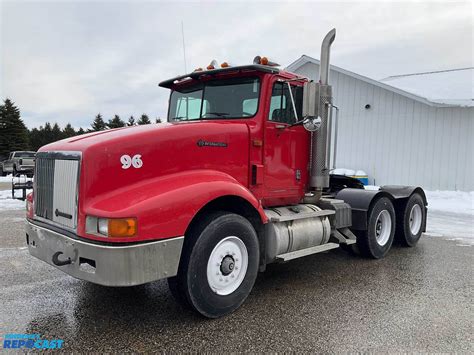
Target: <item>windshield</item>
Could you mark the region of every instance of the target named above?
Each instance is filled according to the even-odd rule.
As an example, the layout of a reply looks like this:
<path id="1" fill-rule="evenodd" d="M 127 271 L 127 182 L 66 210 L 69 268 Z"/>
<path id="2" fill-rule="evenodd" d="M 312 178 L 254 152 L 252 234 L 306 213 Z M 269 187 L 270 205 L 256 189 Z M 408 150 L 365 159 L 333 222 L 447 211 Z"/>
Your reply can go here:
<path id="1" fill-rule="evenodd" d="M 171 93 L 168 121 L 177 121 L 237 118 L 251 117 L 256 114 L 258 107 L 260 84 L 259 79 L 254 77 L 238 78 L 208 81 L 200 83 L 197 85 L 176 90 Z"/>

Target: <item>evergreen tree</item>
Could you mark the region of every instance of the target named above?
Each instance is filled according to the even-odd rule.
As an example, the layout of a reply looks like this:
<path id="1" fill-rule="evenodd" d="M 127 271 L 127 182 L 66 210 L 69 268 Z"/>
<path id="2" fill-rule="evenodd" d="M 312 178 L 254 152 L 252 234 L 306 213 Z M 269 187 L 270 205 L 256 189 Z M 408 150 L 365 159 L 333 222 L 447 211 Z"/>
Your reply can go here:
<path id="1" fill-rule="evenodd" d="M 64 128 L 62 132 L 64 138 L 67 138 L 72 137 L 76 135 L 76 132 L 70 123 L 68 123 Z"/>
<path id="2" fill-rule="evenodd" d="M 130 117 L 127 123 L 127 126 L 132 126 L 136 125 L 135 119 L 134 119 L 133 115 L 131 116 Z"/>
<path id="3" fill-rule="evenodd" d="M 106 129 L 107 127 L 100 113 L 95 117 L 95 118 L 91 126 L 92 129 L 90 130 L 95 131 L 101 131 Z"/>
<path id="4" fill-rule="evenodd" d="M 142 114 L 140 118 L 139 118 L 137 122 L 139 124 L 137 125 L 151 124 L 151 122 L 149 118 L 146 114 Z"/>
<path id="5" fill-rule="evenodd" d="M 51 124 L 48 122 L 46 122 L 44 128 L 40 127 L 40 131 L 42 132 L 42 142 L 41 146 L 48 144 L 54 141 L 54 138 Z"/>
<path id="6" fill-rule="evenodd" d="M 61 129 L 57 123 L 54 123 L 54 124 L 52 128 L 52 141 L 50 142 L 54 142 L 63 139 L 63 133 L 61 130 Z M 48 143 L 50 143 L 49 141 Z"/>
<path id="7" fill-rule="evenodd" d="M 155 120 L 157 124 L 159 123 L 163 123 L 162 122 L 161 118 L 156 118 L 156 120 Z"/>
<path id="8" fill-rule="evenodd" d="M 107 124 L 107 127 L 111 129 L 116 128 L 124 127 L 125 126 L 125 122 L 121 120 L 119 116 L 117 115 L 115 115 L 114 118 L 109 120 Z"/>
<path id="9" fill-rule="evenodd" d="M 76 135 L 81 135 L 86 133 L 82 127 L 80 127 L 79 130 L 78 130 Z"/>
<path id="10" fill-rule="evenodd" d="M 44 127 L 34 128 L 29 131 L 29 136 L 30 146 L 32 150 L 37 150 L 43 146 L 62 139 L 77 135 L 74 129 L 69 122 L 62 131 L 60 127 L 56 122 L 53 126 L 48 121 Z M 83 129 L 81 133 L 84 133 Z"/>
<path id="11" fill-rule="evenodd" d="M 30 149 L 36 151 L 43 145 L 43 131 L 42 133 L 43 128 L 41 125 L 40 128 L 33 128 L 29 133 Z"/>
<path id="12" fill-rule="evenodd" d="M 4 101 L 3 105 L 0 105 L 0 157 L 8 155 L 11 151 L 20 150 L 29 150 L 28 130 L 20 116 L 20 111 L 11 100 L 7 98 Z"/>

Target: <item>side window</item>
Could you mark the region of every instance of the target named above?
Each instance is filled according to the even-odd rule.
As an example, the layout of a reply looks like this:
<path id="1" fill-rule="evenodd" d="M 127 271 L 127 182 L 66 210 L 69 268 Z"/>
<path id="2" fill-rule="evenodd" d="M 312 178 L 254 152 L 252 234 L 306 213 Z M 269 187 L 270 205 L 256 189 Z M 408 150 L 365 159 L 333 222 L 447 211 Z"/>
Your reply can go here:
<path id="1" fill-rule="evenodd" d="M 272 121 L 290 124 L 296 122 L 296 119 L 287 83 L 280 82 L 276 82 L 273 87 L 268 120 Z M 302 109 L 303 86 L 291 86 L 292 93 L 295 104 L 298 119 L 301 119 Z"/>

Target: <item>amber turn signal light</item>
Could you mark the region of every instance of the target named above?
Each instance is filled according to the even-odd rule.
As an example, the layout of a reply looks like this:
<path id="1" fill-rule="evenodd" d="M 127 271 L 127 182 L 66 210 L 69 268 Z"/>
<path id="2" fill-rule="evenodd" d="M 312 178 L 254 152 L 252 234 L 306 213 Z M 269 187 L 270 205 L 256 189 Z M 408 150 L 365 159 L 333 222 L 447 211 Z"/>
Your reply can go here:
<path id="1" fill-rule="evenodd" d="M 137 231 L 137 220 L 134 218 L 125 218 L 121 219 L 108 219 L 108 237 L 132 237 L 136 235 Z"/>

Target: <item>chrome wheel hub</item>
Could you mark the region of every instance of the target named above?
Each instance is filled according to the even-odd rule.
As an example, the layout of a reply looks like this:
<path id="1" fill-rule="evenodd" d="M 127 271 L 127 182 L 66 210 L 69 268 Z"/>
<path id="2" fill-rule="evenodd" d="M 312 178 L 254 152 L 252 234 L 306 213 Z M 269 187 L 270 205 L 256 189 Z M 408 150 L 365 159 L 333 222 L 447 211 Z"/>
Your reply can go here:
<path id="1" fill-rule="evenodd" d="M 221 272 L 224 276 L 226 276 L 232 273 L 233 270 L 235 265 L 235 262 L 232 256 L 227 255 L 222 261 L 220 268 Z"/>

